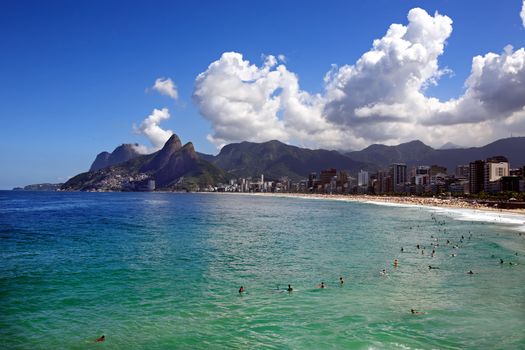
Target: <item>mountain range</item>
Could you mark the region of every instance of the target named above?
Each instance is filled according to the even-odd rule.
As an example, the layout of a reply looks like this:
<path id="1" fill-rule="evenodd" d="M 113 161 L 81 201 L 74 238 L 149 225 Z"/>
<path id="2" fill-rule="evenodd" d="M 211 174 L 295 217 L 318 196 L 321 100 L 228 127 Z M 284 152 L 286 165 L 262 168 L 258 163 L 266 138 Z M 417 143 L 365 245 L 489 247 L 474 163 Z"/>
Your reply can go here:
<path id="1" fill-rule="evenodd" d="M 356 172 L 363 168 L 368 168 L 373 165 L 354 160 L 336 151 L 331 151 L 320 149 L 314 150 L 288 145 L 276 140 L 261 143 L 244 142 L 229 144 L 223 147 L 217 156 L 209 156 L 208 160 L 216 166 L 225 170 L 231 177 L 257 177 L 264 173 L 265 178 L 277 180 L 283 176 L 296 181 L 305 178 L 311 172 L 333 167 L 338 169 Z"/>
<path id="2" fill-rule="evenodd" d="M 498 140 L 484 146 L 479 147 L 448 149 L 434 149 L 417 140 L 395 146 L 376 145 L 372 145 L 360 151 L 346 153 L 347 156 L 355 160 L 374 164 L 379 168 L 386 168 L 389 164 L 396 163 L 405 163 L 409 166 L 416 165 L 438 165 L 447 167 L 449 173 L 454 173 L 456 165 L 467 165 L 471 162 L 479 159 L 483 160 L 491 156 L 502 155 L 508 158 L 509 162 L 512 167 L 517 167 L 525 165 L 525 137 L 512 137 Z"/>
<path id="3" fill-rule="evenodd" d="M 212 185 L 219 181 L 225 181 L 224 171 L 199 157 L 195 151 L 193 144 L 189 142 L 183 146 L 178 136 L 173 134 L 165 144 L 161 150 L 147 155 L 137 155 L 129 160 L 93 171 L 82 173 L 70 179 L 62 186 L 62 190 L 78 190 L 82 191 L 99 190 L 121 191 L 126 190 L 135 190 L 143 185 L 149 179 L 154 180 L 158 189 L 172 190 L 181 187 L 187 189 Z M 96 161 L 92 164 L 91 169 L 96 168 L 95 164 L 99 159 L 98 155 Z M 113 159 L 111 153 L 106 159 Z"/>
<path id="4" fill-rule="evenodd" d="M 170 190 L 182 184 L 183 188 L 212 185 L 232 178 L 245 177 L 258 177 L 263 173 L 266 179 L 277 180 L 284 176 L 294 181 L 306 178 L 310 172 L 331 168 L 348 171 L 354 177 L 360 169 L 372 172 L 386 168 L 393 163 L 404 163 L 408 165 L 438 165 L 445 166 L 449 173 L 454 173 L 456 166 L 468 164 L 472 161 L 498 155 L 507 156 L 512 167 L 525 166 L 525 137 L 517 137 L 502 139 L 481 147 L 440 149 L 435 149 L 417 140 L 393 146 L 374 144 L 360 151 L 343 153 L 320 149 L 314 150 L 288 145 L 276 140 L 260 143 L 246 142 L 234 143 L 224 146 L 217 156 L 196 152 L 191 141 L 183 146 L 177 135 L 173 134 L 160 151 L 147 155 L 140 155 L 135 151 L 136 145 L 124 144 L 118 147 L 112 152 L 101 152 L 96 158 L 88 172 L 77 175 L 61 187 L 66 190 L 121 190 L 125 188 L 123 179 L 137 183 L 146 178 L 155 180 L 158 188 Z"/>

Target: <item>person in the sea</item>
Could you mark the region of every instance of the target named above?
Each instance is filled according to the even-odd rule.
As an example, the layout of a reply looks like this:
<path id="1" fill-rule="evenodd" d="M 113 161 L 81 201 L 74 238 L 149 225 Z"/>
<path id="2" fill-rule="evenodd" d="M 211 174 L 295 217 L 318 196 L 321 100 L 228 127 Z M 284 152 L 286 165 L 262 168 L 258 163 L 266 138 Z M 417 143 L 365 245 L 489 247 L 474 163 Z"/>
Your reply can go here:
<path id="1" fill-rule="evenodd" d="M 414 309 L 411 309 L 411 313 L 414 314 L 420 315 L 425 313 L 423 312 L 421 312 Z"/>
<path id="2" fill-rule="evenodd" d="M 244 291 L 244 287 L 242 286 L 240 286 L 239 290 L 239 294 L 242 294 Z"/>
<path id="3" fill-rule="evenodd" d="M 320 286 L 319 284 L 319 288 L 324 289 L 325 287 L 324 282 L 321 282 Z"/>
<path id="4" fill-rule="evenodd" d="M 503 259 L 500 258 L 500 264 L 503 264 L 504 263 Z"/>
<path id="5" fill-rule="evenodd" d="M 472 275 L 475 273 L 471 270 L 466 274 Z"/>
<path id="6" fill-rule="evenodd" d="M 385 269 L 384 269 L 379 273 L 382 275 L 387 275 L 387 273 Z"/>
<path id="7" fill-rule="evenodd" d="M 394 267 L 398 267 L 398 261 L 396 258 L 394 261 L 394 265 L 393 263 Z"/>
<path id="8" fill-rule="evenodd" d="M 344 283 L 343 277 L 340 277 L 339 280 L 341 285 L 345 284 Z"/>
<path id="9" fill-rule="evenodd" d="M 288 292 L 292 292 L 293 290 L 293 289 L 289 283 L 288 286 L 287 290 Z"/>
<path id="10" fill-rule="evenodd" d="M 404 248 L 402 246 L 401 248 L 401 252 L 404 252 Z"/>
<path id="11" fill-rule="evenodd" d="M 105 335 L 103 335 L 95 340 L 97 341 L 95 342 L 104 342 L 105 340 Z"/>

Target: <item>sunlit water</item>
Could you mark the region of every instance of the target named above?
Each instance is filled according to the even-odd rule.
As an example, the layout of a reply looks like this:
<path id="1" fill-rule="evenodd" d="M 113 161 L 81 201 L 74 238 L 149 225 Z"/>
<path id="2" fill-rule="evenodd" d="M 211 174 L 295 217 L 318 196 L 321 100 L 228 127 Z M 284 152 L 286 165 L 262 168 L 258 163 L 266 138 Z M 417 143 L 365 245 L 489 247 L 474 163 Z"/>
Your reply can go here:
<path id="1" fill-rule="evenodd" d="M 302 349 L 339 348 L 374 349 L 494 349 L 525 349 L 525 234 L 520 235 L 525 217 L 515 216 L 501 220 L 487 214 L 318 200 L 230 195 L 149 193 L 48 193 L 0 192 L 0 347 L 32 349 L 107 349 L 237 348 Z M 283 291 L 290 282 L 295 291 L 290 293 Z M 107 337 L 104 343 L 93 342 L 103 334 Z M 322 281 L 328 286 L 325 290 L 315 288 Z M 242 284 L 247 290 L 241 297 L 238 290 Z M 411 315 L 411 307 L 425 314 Z M 342 286 L 337 282 L 341 275 L 346 282 Z M 415 245 L 425 246 L 424 255 Z M 396 269 L 392 264 L 395 258 L 400 262 Z M 379 275 L 382 268 L 387 270 L 387 276 Z M 440 268 L 428 270 L 428 265 Z"/>

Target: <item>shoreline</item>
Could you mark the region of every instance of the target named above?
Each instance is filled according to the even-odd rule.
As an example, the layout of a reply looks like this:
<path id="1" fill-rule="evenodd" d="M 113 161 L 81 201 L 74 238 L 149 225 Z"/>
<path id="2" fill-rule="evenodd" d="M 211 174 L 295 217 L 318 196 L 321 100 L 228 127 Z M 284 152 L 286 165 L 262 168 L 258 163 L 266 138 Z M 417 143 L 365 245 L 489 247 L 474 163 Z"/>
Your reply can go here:
<path id="1" fill-rule="evenodd" d="M 389 205 L 413 207 L 418 207 L 422 206 L 437 209 L 441 208 L 456 209 L 466 209 L 484 212 L 510 214 L 524 216 L 525 220 L 525 209 L 508 209 L 489 207 L 478 203 L 474 203 L 459 199 L 454 198 L 450 199 L 446 199 L 427 197 L 380 196 L 372 195 L 342 195 L 293 193 L 279 193 L 257 192 L 253 193 L 241 192 L 223 192 L 227 194 L 257 196 L 310 199 L 325 200 L 331 200 L 349 202 L 369 203 L 379 205 Z M 212 193 L 223 194 L 218 192 L 209 192 Z"/>

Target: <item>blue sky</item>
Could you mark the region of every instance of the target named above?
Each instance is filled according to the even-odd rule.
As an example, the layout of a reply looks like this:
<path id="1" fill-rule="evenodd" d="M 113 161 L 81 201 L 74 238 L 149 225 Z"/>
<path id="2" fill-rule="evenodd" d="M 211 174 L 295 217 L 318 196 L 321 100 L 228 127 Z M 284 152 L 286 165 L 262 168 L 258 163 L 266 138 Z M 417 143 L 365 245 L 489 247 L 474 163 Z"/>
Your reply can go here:
<path id="1" fill-rule="evenodd" d="M 226 52 L 241 53 L 243 59 L 260 68 L 264 63 L 264 55 L 284 55 L 286 69 L 297 77 L 301 90 L 312 94 L 328 95 L 323 78 L 334 63 L 338 66 L 352 65 L 371 48 L 374 39 L 382 38 L 392 23 L 408 24 L 407 15 L 412 8 L 421 7 L 432 17 L 437 11 L 453 20 L 451 34 L 446 37 L 445 51 L 437 58 L 440 69 L 447 69 L 435 85 L 426 88 L 423 95 L 445 101 L 462 96 L 466 89 L 465 82 L 471 73 L 472 57 L 493 52 L 500 55 L 507 45 L 512 45 L 515 51 L 525 46 L 525 30 L 520 17 L 522 1 L 395 1 L 191 1 L 4 1 L 0 2 L 0 116 L 2 123 L 0 130 L 0 189 L 39 182 L 58 182 L 87 169 L 99 151 L 112 150 L 121 143 L 136 142 L 151 147 L 147 137 L 134 133 L 132 124 L 139 125 L 156 108 L 168 108 L 172 117 L 162 122 L 161 127 L 175 131 L 184 142 L 192 141 L 200 152 L 215 153 L 222 140 L 237 141 L 235 135 L 219 132 L 221 119 L 219 111 L 210 110 L 204 101 L 196 102 L 193 97 L 197 76 Z M 168 77 L 176 84 L 179 97 L 176 101 L 151 90 L 156 78 Z M 346 147 L 356 149 L 376 141 L 388 143 L 420 138 L 422 128 L 398 139 L 372 135 Z M 312 144 L 295 134 L 285 135 L 283 141 L 312 147 L 345 148 L 327 144 L 321 136 Z M 503 134 L 487 134 L 486 139 L 472 139 L 472 144 L 488 143 Z M 427 142 L 437 147 L 450 139 L 428 138 Z M 273 135 L 267 132 L 252 141 L 261 141 Z M 512 118 L 521 126 L 522 117 L 518 114 Z M 207 79 L 201 88 L 209 87 Z"/>

